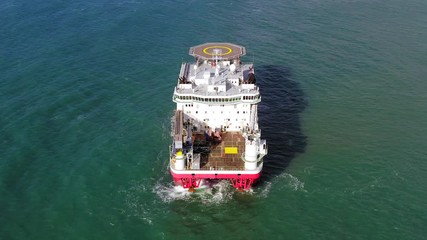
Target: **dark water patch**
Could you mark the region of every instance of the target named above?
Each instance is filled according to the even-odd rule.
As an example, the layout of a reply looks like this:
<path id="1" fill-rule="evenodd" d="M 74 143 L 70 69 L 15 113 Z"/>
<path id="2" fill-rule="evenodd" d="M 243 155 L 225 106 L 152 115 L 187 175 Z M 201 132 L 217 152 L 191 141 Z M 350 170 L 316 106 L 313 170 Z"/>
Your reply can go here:
<path id="1" fill-rule="evenodd" d="M 299 83 L 292 79 L 290 69 L 285 66 L 277 65 L 266 65 L 257 67 L 257 76 L 258 84 L 261 90 L 262 100 L 259 106 L 259 124 L 262 131 L 262 137 L 268 140 L 268 154 L 264 159 L 263 174 L 261 178 L 260 184 L 271 179 L 276 176 L 280 175 L 294 158 L 299 154 L 304 152 L 307 144 L 307 138 L 303 133 L 301 129 L 301 120 L 300 115 L 307 106 L 307 101 Z"/>

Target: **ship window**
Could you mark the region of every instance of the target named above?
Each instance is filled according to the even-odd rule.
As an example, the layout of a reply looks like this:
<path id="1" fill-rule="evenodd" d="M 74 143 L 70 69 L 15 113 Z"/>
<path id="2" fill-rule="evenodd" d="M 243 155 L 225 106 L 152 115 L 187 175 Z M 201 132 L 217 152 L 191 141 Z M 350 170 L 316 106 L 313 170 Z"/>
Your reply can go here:
<path id="1" fill-rule="evenodd" d="M 243 115 L 244 114 L 247 112 L 243 111 Z"/>
<path id="2" fill-rule="evenodd" d="M 205 114 L 207 114 L 207 111 L 205 111 Z"/>
<path id="3" fill-rule="evenodd" d="M 196 111 L 196 114 L 198 114 L 198 111 Z"/>
<path id="4" fill-rule="evenodd" d="M 237 111 L 237 114 L 239 114 L 239 111 Z"/>

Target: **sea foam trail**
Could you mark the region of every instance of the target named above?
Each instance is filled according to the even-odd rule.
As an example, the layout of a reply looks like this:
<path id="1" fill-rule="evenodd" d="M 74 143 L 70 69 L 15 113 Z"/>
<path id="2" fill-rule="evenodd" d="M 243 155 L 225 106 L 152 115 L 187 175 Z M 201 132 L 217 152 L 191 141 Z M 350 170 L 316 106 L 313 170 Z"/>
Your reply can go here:
<path id="1" fill-rule="evenodd" d="M 283 188 L 287 188 L 293 191 L 300 191 L 307 192 L 304 188 L 304 183 L 296 177 L 288 173 L 284 173 L 277 176 L 273 179 L 259 186 L 251 188 L 250 190 L 243 193 L 237 191 L 228 180 L 224 180 L 216 182 L 202 182 L 201 186 L 193 193 L 191 193 L 186 189 L 181 186 L 176 186 L 171 183 L 157 183 L 153 188 L 153 190 L 162 201 L 166 203 L 181 200 L 199 202 L 206 204 L 219 204 L 226 203 L 233 199 L 235 194 L 248 194 L 254 197 L 267 198 L 271 190 L 274 189 L 282 190 Z M 285 183 L 283 186 L 283 180 Z"/>
<path id="2" fill-rule="evenodd" d="M 175 186 L 171 183 L 167 184 L 158 183 L 154 186 L 153 190 L 163 202 L 169 203 L 170 202 L 180 200 L 199 202 L 210 205 L 211 204 L 220 204 L 225 203 L 231 200 L 236 190 L 235 190 L 227 180 L 223 180 L 215 183 L 202 182 L 201 186 L 193 193 L 189 192 L 188 189 L 185 189 L 181 186 Z"/>

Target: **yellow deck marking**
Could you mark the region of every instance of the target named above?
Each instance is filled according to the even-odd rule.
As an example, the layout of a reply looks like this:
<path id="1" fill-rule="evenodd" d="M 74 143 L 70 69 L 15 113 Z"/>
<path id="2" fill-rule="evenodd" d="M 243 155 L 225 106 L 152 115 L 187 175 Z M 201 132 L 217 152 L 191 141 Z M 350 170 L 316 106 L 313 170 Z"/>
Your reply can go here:
<path id="1" fill-rule="evenodd" d="M 226 155 L 227 154 L 238 154 L 238 148 L 236 147 L 225 147 L 224 151 Z"/>
<path id="2" fill-rule="evenodd" d="M 212 52 L 208 52 L 209 49 L 225 49 L 229 51 L 225 53 L 215 54 L 216 55 L 221 56 L 230 54 L 232 51 L 232 49 L 228 47 L 222 46 L 209 46 L 211 47 L 207 47 L 203 49 L 203 51 L 205 54 L 213 56 L 214 54 Z"/>

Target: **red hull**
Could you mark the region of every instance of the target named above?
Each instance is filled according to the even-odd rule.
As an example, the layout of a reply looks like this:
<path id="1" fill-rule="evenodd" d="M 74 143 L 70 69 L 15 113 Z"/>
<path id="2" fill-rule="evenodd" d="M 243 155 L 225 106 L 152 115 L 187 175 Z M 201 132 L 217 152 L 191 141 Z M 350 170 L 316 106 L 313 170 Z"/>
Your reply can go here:
<path id="1" fill-rule="evenodd" d="M 212 180 L 213 179 L 229 179 L 235 188 L 240 189 L 249 190 L 252 184 L 258 180 L 261 176 L 261 172 L 254 174 L 229 174 L 231 173 L 223 174 L 219 173 L 205 174 L 196 174 L 198 173 L 191 174 L 187 173 L 179 174 L 170 171 L 174 179 L 174 181 L 177 185 L 181 185 L 185 188 L 193 189 L 199 187 L 201 180 L 206 179 Z"/>

